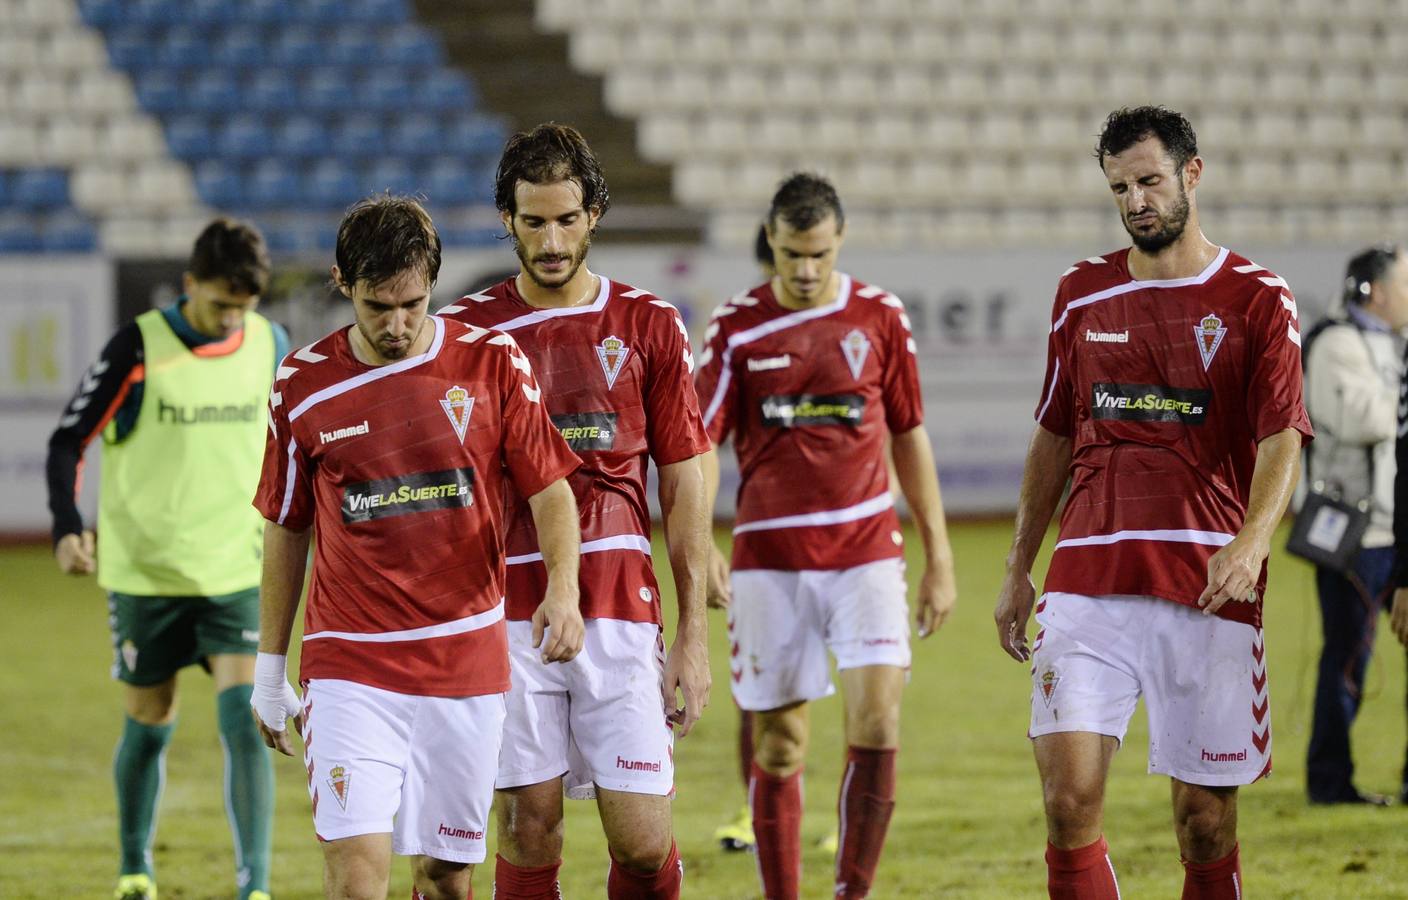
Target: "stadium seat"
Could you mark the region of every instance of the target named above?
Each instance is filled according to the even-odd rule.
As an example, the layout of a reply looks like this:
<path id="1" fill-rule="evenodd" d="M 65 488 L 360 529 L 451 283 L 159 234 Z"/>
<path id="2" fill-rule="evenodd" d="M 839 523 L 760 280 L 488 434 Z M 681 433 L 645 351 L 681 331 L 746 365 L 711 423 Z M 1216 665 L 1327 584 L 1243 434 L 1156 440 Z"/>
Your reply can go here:
<path id="1" fill-rule="evenodd" d="M 132 209 L 140 211 L 171 212 L 189 210 L 198 199 L 189 170 L 183 164 L 162 160 L 138 164 L 129 192 L 129 203 Z"/>
<path id="2" fill-rule="evenodd" d="M 59 208 L 69 204 L 68 176 L 62 171 L 54 169 L 24 169 L 15 173 L 11 179 L 10 192 L 10 204 L 14 207 L 31 210 L 45 210 Z"/>
<path id="3" fill-rule="evenodd" d="M 502 149 L 507 136 L 504 129 L 497 120 L 490 117 L 471 114 L 465 114 L 453 118 L 444 126 L 441 139 L 446 153 L 470 156 L 480 156 L 497 155 Z"/>
<path id="4" fill-rule="evenodd" d="M 207 63 L 209 56 L 209 46 L 205 30 L 193 26 L 177 25 L 168 29 L 156 47 L 155 62 L 160 65 L 185 68 L 201 66 Z"/>
<path id="5" fill-rule="evenodd" d="M 34 161 L 40 159 L 38 128 L 31 121 L 10 117 L 0 117 L 0 166 L 32 165 Z"/>
<path id="6" fill-rule="evenodd" d="M 72 111 L 96 115 L 107 115 L 136 109 L 137 105 L 130 81 L 119 73 L 104 68 L 85 71 L 78 74 L 71 88 L 69 107 Z"/>
<path id="7" fill-rule="evenodd" d="M 231 67 L 260 67 L 267 64 L 267 55 L 266 42 L 263 30 L 259 27 L 247 25 L 238 25 L 224 27 L 212 40 L 210 61 L 220 65 Z"/>
<path id="8" fill-rule="evenodd" d="M 35 253 L 42 251 L 42 240 L 31 217 L 21 214 L 0 210 L 0 253 Z"/>
<path id="9" fill-rule="evenodd" d="M 99 28 L 104 28 L 120 24 L 125 20 L 125 4 L 120 0 L 78 0 L 78 7 L 80 15 L 83 21 L 92 26 Z"/>
<path id="10" fill-rule="evenodd" d="M 244 85 L 239 94 L 239 100 L 244 107 L 250 110 L 277 113 L 291 112 L 299 108 L 300 93 L 298 84 L 289 73 L 278 68 L 257 70 Z"/>
<path id="11" fill-rule="evenodd" d="M 396 24 L 406 21 L 410 13 L 407 0 L 346 0 L 343 13 L 346 21 L 370 24 Z"/>
<path id="12" fill-rule="evenodd" d="M 121 69 L 130 70 L 155 63 L 155 46 L 146 28 L 129 24 L 123 23 L 107 33 L 106 38 L 107 51 L 112 64 Z"/>
<path id="13" fill-rule="evenodd" d="M 197 167 L 194 174 L 196 191 L 203 202 L 217 208 L 232 208 L 240 206 L 244 200 L 243 182 L 237 169 L 222 161 L 206 161 Z"/>
<path id="14" fill-rule="evenodd" d="M 50 116 L 40 131 L 40 151 L 45 162 L 51 164 L 69 165 L 86 159 L 92 155 L 98 129 L 94 121 L 88 118 L 63 115 Z"/>
<path id="15" fill-rule="evenodd" d="M 199 114 L 187 114 L 167 120 L 166 129 L 166 144 L 171 154 L 178 159 L 194 161 L 207 158 L 214 154 L 217 146 L 210 119 Z"/>
<path id="16" fill-rule="evenodd" d="M 329 136 L 330 151 L 337 156 L 349 160 L 368 159 L 381 155 L 384 151 L 387 141 L 385 121 L 382 117 L 365 114 L 355 114 L 344 118 L 331 128 Z"/>
<path id="17" fill-rule="evenodd" d="M 265 155 L 268 149 L 269 134 L 262 118 L 251 114 L 239 114 L 228 119 L 220 129 L 216 143 L 216 150 L 221 156 L 232 159 L 254 159 Z"/>
<path id="18" fill-rule="evenodd" d="M 403 24 L 394 27 L 384 34 L 379 44 L 379 57 L 383 65 L 404 66 L 428 66 L 440 64 L 443 59 L 443 50 L 439 41 L 418 25 L 410 24 Z"/>
<path id="19" fill-rule="evenodd" d="M 378 41 L 371 30 L 362 25 L 344 25 L 331 34 L 319 50 L 322 62 L 348 66 L 365 66 L 369 60 L 376 59 L 379 51 Z"/>
<path id="20" fill-rule="evenodd" d="M 159 28 L 182 19 L 184 0 L 126 0 L 121 15 L 124 22 L 152 28 Z"/>
<path id="21" fill-rule="evenodd" d="M 262 23 L 268 25 L 281 25 L 292 20 L 296 17 L 296 8 L 299 4 L 289 3 L 284 0 L 241 0 L 241 18 L 245 21 Z"/>
<path id="22" fill-rule="evenodd" d="M 186 0 L 178 14 L 183 22 L 207 27 L 214 26 L 223 26 L 240 21 L 243 13 L 242 5 L 235 0 Z"/>
<path id="23" fill-rule="evenodd" d="M 299 95 L 301 108 L 311 112 L 334 112 L 344 110 L 348 105 L 348 96 L 360 96 L 360 81 L 350 75 L 351 70 L 338 67 L 323 66 L 313 69 L 306 73 L 301 82 Z"/>
<path id="24" fill-rule="evenodd" d="M 442 152 L 443 142 L 439 120 L 429 115 L 417 114 L 403 117 L 391 130 L 387 147 L 394 154 L 409 158 L 432 156 Z"/>
<path id="25" fill-rule="evenodd" d="M 185 89 L 174 71 L 165 69 L 154 68 L 141 71 L 135 80 L 135 92 L 138 103 L 145 109 L 154 113 L 164 115 L 183 110 L 186 104 Z"/>
<path id="26" fill-rule="evenodd" d="M 306 159 L 326 155 L 332 150 L 327 131 L 321 120 L 308 116 L 299 115 L 288 118 L 275 131 L 272 150 L 280 156 L 297 159 Z"/>
<path id="27" fill-rule="evenodd" d="M 473 87 L 468 78 L 461 72 L 444 68 L 437 68 L 424 77 L 415 81 L 412 93 L 409 99 L 416 108 L 434 112 L 471 111 L 476 104 Z"/>
<path id="28" fill-rule="evenodd" d="M 186 108 L 194 112 L 217 115 L 230 113 L 246 106 L 241 85 L 232 70 L 221 67 L 212 67 L 199 72 L 191 83 L 187 78 L 186 98 Z"/>
<path id="29" fill-rule="evenodd" d="M 277 209 L 300 206 L 303 201 L 303 184 L 298 172 L 288 160 L 268 159 L 257 164 L 245 179 L 244 200 L 253 208 Z"/>
<path id="30" fill-rule="evenodd" d="M 322 61 L 321 45 L 322 38 L 318 30 L 313 26 L 289 25 L 277 30 L 269 50 L 269 60 L 271 64 L 282 67 L 297 68 L 315 65 Z"/>
<path id="31" fill-rule="evenodd" d="M 442 157 L 434 160 L 425 172 L 423 189 L 429 204 L 437 206 L 457 206 L 485 200 L 486 196 L 492 194 L 492 175 L 486 178 L 483 172 L 470 170 L 461 159 Z M 483 184 L 475 183 L 482 178 Z"/>
<path id="32" fill-rule="evenodd" d="M 397 68 L 377 69 L 370 73 L 362 84 L 358 94 L 360 105 L 369 110 L 384 112 L 399 111 L 411 103 L 411 80 L 403 70 Z"/>
<path id="33" fill-rule="evenodd" d="M 414 194 L 424 191 L 424 179 L 417 174 L 406 161 L 398 159 L 381 159 L 372 163 L 361 180 L 366 192 L 388 192 L 404 194 Z"/>
<path id="34" fill-rule="evenodd" d="M 42 251 L 52 253 L 89 253 L 97 248 L 97 233 L 91 221 L 73 209 L 63 209 L 47 216 L 43 221 L 40 232 L 40 243 Z"/>
<path id="35" fill-rule="evenodd" d="M 315 207 L 341 208 L 354 202 L 363 195 L 362 185 L 355 172 L 340 160 L 326 159 L 316 163 L 305 179 L 302 195 L 308 204 Z"/>

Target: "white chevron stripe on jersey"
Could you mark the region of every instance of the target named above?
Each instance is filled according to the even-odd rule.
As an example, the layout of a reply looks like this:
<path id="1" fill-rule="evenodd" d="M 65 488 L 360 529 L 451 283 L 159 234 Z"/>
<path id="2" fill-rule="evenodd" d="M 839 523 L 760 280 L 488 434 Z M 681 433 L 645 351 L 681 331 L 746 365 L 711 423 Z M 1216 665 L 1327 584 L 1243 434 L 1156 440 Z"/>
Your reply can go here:
<path id="1" fill-rule="evenodd" d="M 276 381 L 285 379 L 298 371 L 298 367 L 284 365 L 280 365 L 276 370 L 275 377 Z"/>
<path id="2" fill-rule="evenodd" d="M 640 535 L 628 534 L 611 536 L 580 543 L 580 553 L 584 554 L 614 550 L 633 550 L 648 555 L 652 552 L 649 539 Z M 510 556 L 505 559 L 506 565 L 518 565 L 543 560 L 542 553 L 536 553 Z"/>
<path id="3" fill-rule="evenodd" d="M 531 387 L 526 384 L 521 385 L 524 394 L 529 401 L 533 403 L 539 403 L 541 396 L 541 390 Z"/>
<path id="4" fill-rule="evenodd" d="M 1126 530 L 1104 535 L 1094 535 L 1081 538 L 1070 538 L 1056 542 L 1055 549 L 1074 547 L 1106 545 L 1129 540 L 1137 540 L 1178 543 L 1190 543 L 1213 546 L 1223 546 L 1234 540 L 1234 535 L 1224 533 L 1189 529 L 1160 529 L 1156 530 Z"/>
<path id="5" fill-rule="evenodd" d="M 325 355 L 316 352 L 312 350 L 312 344 L 299 349 L 292 354 L 294 358 L 311 363 L 317 363 L 328 359 Z"/>
<path id="6" fill-rule="evenodd" d="M 1251 261 L 1249 264 L 1241 266 L 1234 267 L 1232 271 L 1242 274 L 1249 274 L 1260 271 L 1264 271 L 1264 267 Z"/>
<path id="7" fill-rule="evenodd" d="M 806 513 L 753 521 L 736 526 L 733 530 L 734 535 L 763 530 L 773 530 L 802 527 L 841 524 L 871 517 L 892 508 L 894 504 L 893 496 L 887 491 L 866 501 L 847 508 Z"/>
<path id="8" fill-rule="evenodd" d="M 468 332 L 464 335 L 457 339 L 459 342 L 474 343 L 486 336 L 490 333 L 488 329 L 473 325 L 468 325 Z"/>
<path id="9" fill-rule="evenodd" d="M 1283 306 L 1290 314 L 1292 318 L 1298 321 L 1298 308 L 1293 298 L 1289 295 L 1284 293 L 1280 295 L 1280 300 Z"/>
<path id="10" fill-rule="evenodd" d="M 1271 287 L 1280 287 L 1284 288 L 1288 287 L 1287 283 L 1283 278 L 1273 276 L 1269 277 L 1261 277 L 1257 279 L 1264 284 Z"/>
<path id="11" fill-rule="evenodd" d="M 365 643 L 384 643 L 423 640 L 462 634 L 482 629 L 498 622 L 504 618 L 504 603 L 502 599 L 490 610 L 452 621 L 417 628 L 386 632 L 363 633 L 327 631 L 304 635 L 303 642 L 327 639 L 334 639 Z"/>
<path id="12" fill-rule="evenodd" d="M 598 276 L 600 283 L 598 295 L 591 305 L 585 306 L 536 310 L 513 319 L 494 325 L 495 329 L 505 332 L 536 324 L 555 317 L 587 314 L 601 311 L 609 298 L 611 281 L 603 276 Z"/>

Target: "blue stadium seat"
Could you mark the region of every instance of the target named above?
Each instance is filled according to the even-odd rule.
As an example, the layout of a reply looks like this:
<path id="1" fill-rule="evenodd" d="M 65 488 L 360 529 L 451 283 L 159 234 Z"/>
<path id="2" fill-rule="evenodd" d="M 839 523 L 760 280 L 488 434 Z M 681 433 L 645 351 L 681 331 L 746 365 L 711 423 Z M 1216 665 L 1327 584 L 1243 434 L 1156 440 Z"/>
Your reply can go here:
<path id="1" fill-rule="evenodd" d="M 202 201 L 214 207 L 229 208 L 241 205 L 243 201 L 243 184 L 237 169 L 224 162 L 216 161 L 207 161 L 196 167 L 194 175 L 195 187 Z"/>
<path id="2" fill-rule="evenodd" d="M 98 239 L 97 232 L 92 223 L 75 209 L 64 209 L 51 214 L 44 220 L 40 234 L 42 250 L 46 252 L 63 253 L 85 253 L 97 249 Z"/>
<path id="3" fill-rule="evenodd" d="M 185 109 L 186 101 L 185 88 L 172 70 L 160 68 L 153 68 L 140 71 L 135 78 L 135 93 L 140 106 L 147 111 L 160 115 L 165 115 Z"/>
<path id="4" fill-rule="evenodd" d="M 0 253 L 34 253 L 42 250 L 42 241 L 31 216 L 10 212 L 0 212 Z"/>
<path id="5" fill-rule="evenodd" d="M 334 112 L 356 105 L 351 98 L 358 96 L 357 81 L 349 69 L 337 67 L 320 67 L 310 71 L 302 80 L 300 91 L 300 105 L 304 110 L 316 112 Z"/>
<path id="6" fill-rule="evenodd" d="M 244 106 L 248 109 L 269 112 L 291 112 L 299 107 L 299 85 L 289 72 L 274 68 L 257 70 L 245 85 L 241 97 Z"/>
<path id="7" fill-rule="evenodd" d="M 445 153 L 468 156 L 496 156 L 501 151 L 507 136 L 502 125 L 495 118 L 479 115 L 463 115 L 452 119 L 444 126 L 442 139 Z"/>
<path id="8" fill-rule="evenodd" d="M 369 110 L 387 112 L 397 111 L 406 108 L 412 87 L 406 75 L 396 69 L 380 69 L 371 73 L 364 82 L 358 96 L 363 107 Z"/>
<path id="9" fill-rule="evenodd" d="M 413 194 L 422 191 L 424 179 L 418 176 L 405 160 L 386 158 L 375 162 L 367 169 L 362 181 L 367 193 L 390 191 L 394 193 Z"/>
<path id="10" fill-rule="evenodd" d="M 464 73 L 446 68 L 437 68 L 424 77 L 416 80 L 410 100 L 417 108 L 435 112 L 449 111 L 458 112 L 472 111 L 477 103 L 472 83 Z"/>
<path id="11" fill-rule="evenodd" d="M 79 0 L 79 12 L 84 22 L 89 25 L 100 29 L 104 29 L 122 23 L 125 19 L 125 14 L 124 4 L 119 0 Z"/>
<path id="12" fill-rule="evenodd" d="M 245 200 L 251 207 L 276 209 L 300 206 L 304 199 L 302 195 L 303 185 L 297 168 L 287 160 L 269 159 L 258 163 L 245 179 Z"/>
<path id="13" fill-rule="evenodd" d="M 242 11 L 237 0 L 186 0 L 181 13 L 182 21 L 208 26 L 229 24 L 241 21 Z"/>
<path id="14" fill-rule="evenodd" d="M 274 133 L 273 149 L 280 156 L 296 159 L 303 159 L 326 156 L 331 150 L 328 133 L 321 120 L 308 116 L 299 115 L 288 118 Z"/>
<path id="15" fill-rule="evenodd" d="M 365 114 L 355 114 L 343 118 L 331 131 L 329 152 L 337 156 L 349 160 L 374 158 L 383 154 L 388 140 L 382 117 Z"/>
<path id="16" fill-rule="evenodd" d="M 433 161 L 426 172 L 424 181 L 427 200 L 433 206 L 458 206 L 471 204 L 481 199 L 485 191 L 473 182 L 477 172 L 471 172 L 461 159 L 450 157 L 442 157 Z"/>
<path id="17" fill-rule="evenodd" d="M 3 209 L 9 205 L 9 190 L 10 180 L 6 171 L 0 168 L 0 209 Z"/>
<path id="18" fill-rule="evenodd" d="M 406 0 L 346 0 L 345 21 L 373 24 L 392 24 L 404 22 L 410 17 Z"/>
<path id="19" fill-rule="evenodd" d="M 153 26 L 158 27 L 181 21 L 185 0 L 126 0 L 122 15 L 123 21 L 145 26 Z"/>
<path id="20" fill-rule="evenodd" d="M 226 66 L 255 67 L 265 65 L 267 61 L 266 41 L 263 29 L 256 26 L 242 25 L 224 28 L 218 35 L 213 37 L 211 49 L 211 61 Z"/>
<path id="21" fill-rule="evenodd" d="M 410 66 L 426 66 L 440 64 L 443 59 L 443 49 L 439 41 L 426 30 L 415 24 L 402 24 L 388 30 L 381 38 L 379 56 L 383 64 Z"/>
<path id="22" fill-rule="evenodd" d="M 187 107 L 193 111 L 218 114 L 232 112 L 242 107 L 241 87 L 232 70 L 219 67 L 212 67 L 199 72 L 189 86 L 186 98 Z"/>
<path id="23" fill-rule="evenodd" d="M 321 50 L 323 41 L 317 29 L 311 26 L 295 25 L 288 25 L 277 30 L 269 51 L 270 62 L 276 65 L 290 67 L 303 67 L 315 65 L 321 62 Z"/>
<path id="24" fill-rule="evenodd" d="M 217 150 L 220 155 L 228 159 L 255 159 L 267 155 L 270 133 L 260 117 L 250 114 L 241 114 L 232 117 L 226 121 L 220 131 L 217 141 Z"/>
<path id="25" fill-rule="evenodd" d="M 215 154 L 216 144 L 209 121 L 204 115 L 188 114 L 168 119 L 166 126 L 166 140 L 169 151 L 176 158 L 189 161 L 207 158 Z"/>
<path id="26" fill-rule="evenodd" d="M 339 22 L 345 19 L 347 12 L 347 3 L 343 0 L 305 0 L 297 4 L 294 9 L 300 20 L 326 26 L 331 23 Z"/>
<path id="27" fill-rule="evenodd" d="M 336 30 L 327 40 L 321 49 L 322 57 L 326 62 L 343 65 L 365 66 L 377 59 L 380 50 L 379 43 L 371 29 L 364 25 L 345 25 Z"/>
<path id="28" fill-rule="evenodd" d="M 363 195 L 362 185 L 354 170 L 337 159 L 325 159 L 315 164 L 305 179 L 304 198 L 309 205 L 327 208 L 340 208 L 351 204 Z"/>
<path id="29" fill-rule="evenodd" d="M 293 20 L 295 16 L 293 8 L 297 5 L 284 0 L 241 0 L 241 17 L 242 21 L 259 22 L 270 24 L 280 24 Z"/>
<path id="30" fill-rule="evenodd" d="M 210 46 L 207 34 L 204 30 L 194 26 L 178 25 L 168 29 L 157 47 L 155 60 L 158 64 L 176 67 L 196 67 L 208 64 L 210 53 Z"/>
<path id="31" fill-rule="evenodd" d="M 18 208 L 36 210 L 53 209 L 69 205 L 68 179 L 65 172 L 55 169 L 22 169 L 15 173 L 11 182 L 11 205 Z"/>
<path id="32" fill-rule="evenodd" d="M 123 24 L 110 31 L 106 36 L 106 44 L 109 56 L 114 66 L 122 69 L 129 70 L 153 64 L 155 60 L 155 44 L 153 36 L 143 27 Z"/>
<path id="33" fill-rule="evenodd" d="M 442 153 L 442 134 L 440 124 L 436 118 L 427 115 L 419 114 L 404 117 L 392 128 L 387 146 L 392 153 L 404 157 L 428 157 Z"/>

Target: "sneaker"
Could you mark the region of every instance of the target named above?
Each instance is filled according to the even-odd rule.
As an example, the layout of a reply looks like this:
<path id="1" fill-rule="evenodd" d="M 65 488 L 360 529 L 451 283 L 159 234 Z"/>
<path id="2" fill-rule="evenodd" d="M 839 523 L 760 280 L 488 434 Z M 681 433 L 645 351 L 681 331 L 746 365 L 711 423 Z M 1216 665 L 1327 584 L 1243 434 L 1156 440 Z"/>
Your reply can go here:
<path id="1" fill-rule="evenodd" d="M 140 873 L 120 876 L 113 896 L 115 900 L 157 900 L 158 892 L 154 881 L 149 875 Z"/>
<path id="2" fill-rule="evenodd" d="M 838 850 L 839 846 L 839 833 L 838 828 L 834 827 L 829 832 L 817 841 L 817 847 L 832 855 L 834 857 Z"/>
<path id="3" fill-rule="evenodd" d="M 272 900 L 271 896 L 268 892 L 257 890 L 255 890 L 250 892 L 246 900 Z"/>
<path id="4" fill-rule="evenodd" d="M 755 838 L 751 813 L 746 803 L 733 820 L 717 828 L 714 834 L 714 838 L 720 845 L 723 850 L 731 852 L 747 851 L 753 849 L 755 842 Z"/>
<path id="5" fill-rule="evenodd" d="M 1310 796 L 1311 805 L 1365 805 L 1381 807 L 1393 805 L 1393 799 L 1385 795 L 1351 789 L 1344 793 L 1327 797 Z"/>

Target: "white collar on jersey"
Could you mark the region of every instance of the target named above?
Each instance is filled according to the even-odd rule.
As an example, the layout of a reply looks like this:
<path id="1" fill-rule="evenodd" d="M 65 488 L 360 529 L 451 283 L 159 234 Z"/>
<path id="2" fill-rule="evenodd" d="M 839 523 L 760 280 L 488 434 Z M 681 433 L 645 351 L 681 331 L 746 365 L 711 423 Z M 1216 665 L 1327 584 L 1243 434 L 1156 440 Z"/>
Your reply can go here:
<path id="1" fill-rule="evenodd" d="M 556 317 L 585 314 L 599 312 L 604 308 L 611 292 L 611 282 L 604 275 L 598 275 L 600 283 L 597 297 L 590 305 L 558 308 L 539 309 L 493 326 L 495 330 L 506 332 L 518 328 L 535 324 Z"/>
<path id="2" fill-rule="evenodd" d="M 1173 288 L 1200 285 L 1207 282 L 1222 266 L 1226 260 L 1230 251 L 1224 247 L 1219 247 L 1219 251 L 1213 260 L 1197 275 L 1184 278 L 1142 281 L 1131 277 L 1130 282 L 1142 288 Z"/>

